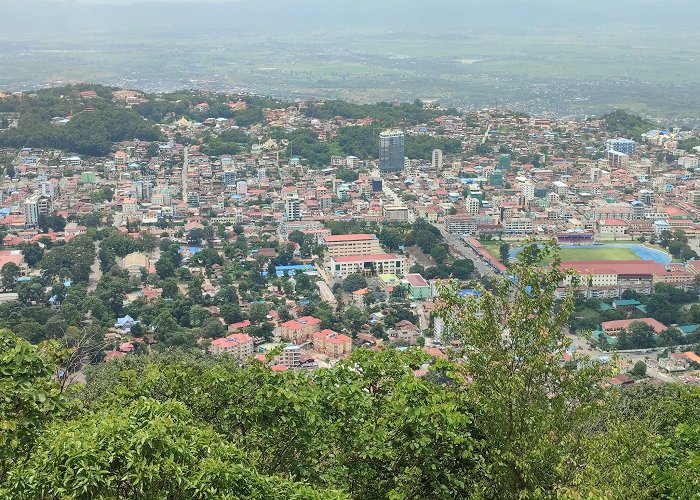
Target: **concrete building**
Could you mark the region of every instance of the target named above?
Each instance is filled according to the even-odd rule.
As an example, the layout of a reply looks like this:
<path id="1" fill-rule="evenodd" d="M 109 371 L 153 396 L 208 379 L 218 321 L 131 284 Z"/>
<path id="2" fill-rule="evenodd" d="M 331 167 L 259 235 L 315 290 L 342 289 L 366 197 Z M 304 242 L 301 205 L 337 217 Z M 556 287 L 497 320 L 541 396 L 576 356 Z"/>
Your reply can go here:
<path id="1" fill-rule="evenodd" d="M 520 218 L 509 218 L 511 219 L 504 220 L 502 224 L 504 233 L 512 235 L 519 234 L 530 234 L 534 232 L 534 225 L 532 219 Z"/>
<path id="2" fill-rule="evenodd" d="M 334 257 L 353 255 L 360 255 L 377 254 L 382 252 L 381 246 L 376 235 L 372 234 L 351 234 L 347 235 L 327 235 L 322 237 L 322 242 L 327 248 L 326 255 Z"/>
<path id="3" fill-rule="evenodd" d="M 613 151 L 621 153 L 628 155 L 633 155 L 636 150 L 636 143 L 634 140 L 626 139 L 611 139 L 606 142 L 606 146 L 608 151 Z"/>
<path id="4" fill-rule="evenodd" d="M 443 166 L 443 151 L 440 149 L 434 149 L 432 152 L 432 168 L 438 170 L 442 170 Z"/>
<path id="5" fill-rule="evenodd" d="M 350 354 L 352 346 L 352 340 L 348 335 L 341 334 L 329 329 L 328 329 L 313 333 L 313 347 L 314 351 L 328 355 L 333 358 L 339 358 Z"/>
<path id="6" fill-rule="evenodd" d="M 210 353 L 216 355 L 226 353 L 239 359 L 244 360 L 253 355 L 253 350 L 254 346 L 252 337 L 246 334 L 231 334 L 226 337 L 217 339 L 211 342 L 209 349 Z"/>
<path id="7" fill-rule="evenodd" d="M 50 198 L 45 196 L 33 195 L 26 199 L 24 203 L 25 225 L 28 227 L 37 227 L 41 215 L 46 216 L 50 215 L 52 210 L 52 203 Z"/>
<path id="8" fill-rule="evenodd" d="M 294 320 L 290 320 L 281 324 L 278 332 L 280 337 L 295 344 L 301 344 L 310 340 L 313 333 L 320 331 L 320 319 L 310 316 L 305 316 Z"/>
<path id="9" fill-rule="evenodd" d="M 376 276 L 382 274 L 395 274 L 400 276 L 404 274 L 404 269 L 405 263 L 403 257 L 395 254 L 377 254 L 373 255 L 366 255 L 335 257 L 330 258 L 329 268 L 332 274 L 337 277 L 342 279 L 351 274 L 357 273 L 366 276 Z"/>
<path id="10" fill-rule="evenodd" d="M 141 277 L 141 269 L 149 270 L 150 266 L 150 259 L 145 253 L 134 252 L 123 257 L 119 262 L 120 267 L 128 272 L 131 277 Z"/>
<path id="11" fill-rule="evenodd" d="M 451 216 L 449 215 L 445 217 L 445 225 L 447 232 L 455 234 L 476 234 L 477 228 L 476 220 L 470 215 L 457 215 Z"/>
<path id="12" fill-rule="evenodd" d="M 407 222 L 409 218 L 408 208 L 404 206 L 394 205 L 384 205 L 382 208 L 382 213 L 385 220 L 390 221 L 394 221 Z"/>
<path id="13" fill-rule="evenodd" d="M 429 298 L 431 293 L 431 288 L 428 282 L 419 274 L 408 274 L 406 277 L 407 288 L 412 300 L 420 300 Z"/>
<path id="14" fill-rule="evenodd" d="M 597 229 L 599 238 L 603 240 L 607 240 L 630 239 L 628 231 L 629 227 L 628 223 L 626 221 L 619 219 L 604 219 L 597 222 L 598 227 Z"/>
<path id="15" fill-rule="evenodd" d="M 380 172 L 397 172 L 403 170 L 405 161 L 404 152 L 404 132 L 397 130 L 388 130 L 380 133 L 379 168 Z"/>
<path id="16" fill-rule="evenodd" d="M 469 196 L 465 200 L 465 205 L 467 213 L 471 215 L 477 215 L 481 206 L 481 202 L 478 198 Z"/>
<path id="17" fill-rule="evenodd" d="M 297 194 L 289 194 L 285 202 L 285 219 L 288 221 L 296 221 L 301 220 L 301 212 L 300 208 L 301 202 Z"/>

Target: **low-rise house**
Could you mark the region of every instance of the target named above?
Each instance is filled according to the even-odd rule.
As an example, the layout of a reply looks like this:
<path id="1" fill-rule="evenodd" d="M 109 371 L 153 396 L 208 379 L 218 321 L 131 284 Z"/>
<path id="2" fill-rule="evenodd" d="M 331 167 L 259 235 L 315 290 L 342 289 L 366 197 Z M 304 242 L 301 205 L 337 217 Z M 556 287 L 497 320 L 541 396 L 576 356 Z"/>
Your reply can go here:
<path id="1" fill-rule="evenodd" d="M 117 321 L 114 326 L 116 328 L 120 330 L 125 333 L 130 333 L 133 326 L 139 322 L 135 320 L 129 315 L 125 316 L 117 319 Z"/>

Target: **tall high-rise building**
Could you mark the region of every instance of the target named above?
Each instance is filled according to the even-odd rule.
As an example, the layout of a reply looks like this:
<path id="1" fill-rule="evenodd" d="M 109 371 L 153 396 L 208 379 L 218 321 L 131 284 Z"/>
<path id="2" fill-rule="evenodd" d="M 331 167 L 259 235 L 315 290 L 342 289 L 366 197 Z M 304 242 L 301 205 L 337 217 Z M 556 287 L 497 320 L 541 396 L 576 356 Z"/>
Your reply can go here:
<path id="1" fill-rule="evenodd" d="M 44 196 L 34 195 L 27 198 L 24 204 L 25 224 L 28 227 L 36 227 L 38 224 L 40 215 L 48 216 L 52 210 L 52 203 L 50 198 Z"/>
<path id="2" fill-rule="evenodd" d="M 285 202 L 285 219 L 288 221 L 292 221 L 301 220 L 301 212 L 300 207 L 301 203 L 298 195 L 294 193 L 290 193 L 287 198 Z"/>
<path id="3" fill-rule="evenodd" d="M 607 147 L 608 151 L 615 151 L 619 153 L 623 153 L 627 155 L 634 155 L 636 148 L 636 143 L 634 140 L 626 139 L 611 139 L 607 141 Z"/>
<path id="4" fill-rule="evenodd" d="M 388 130 L 380 133 L 379 172 L 393 172 L 402 171 L 404 167 L 404 135 L 402 131 L 396 130 Z"/>
<path id="5" fill-rule="evenodd" d="M 434 149 L 432 152 L 432 168 L 434 169 L 441 170 L 443 166 L 443 151 L 440 149 Z"/>
<path id="6" fill-rule="evenodd" d="M 135 181 L 136 195 L 138 201 L 148 200 L 151 196 L 152 192 L 152 186 L 150 181 L 144 180 Z"/>

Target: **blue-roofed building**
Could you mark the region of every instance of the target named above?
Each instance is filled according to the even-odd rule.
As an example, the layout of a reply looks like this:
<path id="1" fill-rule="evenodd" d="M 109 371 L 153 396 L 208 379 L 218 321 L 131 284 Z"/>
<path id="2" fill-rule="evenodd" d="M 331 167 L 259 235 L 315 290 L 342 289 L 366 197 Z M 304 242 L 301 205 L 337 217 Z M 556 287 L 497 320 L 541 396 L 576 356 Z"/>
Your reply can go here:
<path id="1" fill-rule="evenodd" d="M 125 316 L 117 319 L 117 321 L 114 326 L 116 328 L 121 330 L 125 333 L 130 333 L 133 326 L 139 322 L 135 320 L 129 315 Z"/>
<path id="2" fill-rule="evenodd" d="M 685 335 L 687 335 L 695 332 L 700 328 L 700 324 L 690 324 L 686 325 L 682 325 L 678 327 L 678 331 L 679 330 Z"/>

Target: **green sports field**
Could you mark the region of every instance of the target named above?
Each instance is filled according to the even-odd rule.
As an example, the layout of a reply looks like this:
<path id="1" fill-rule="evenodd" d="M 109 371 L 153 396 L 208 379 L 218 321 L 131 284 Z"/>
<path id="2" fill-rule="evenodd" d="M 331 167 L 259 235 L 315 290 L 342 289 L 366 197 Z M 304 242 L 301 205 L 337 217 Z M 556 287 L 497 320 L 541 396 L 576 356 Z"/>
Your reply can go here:
<path id="1" fill-rule="evenodd" d="M 630 248 L 566 248 L 561 250 L 561 256 L 563 261 L 579 261 L 602 260 L 641 260 L 639 256 Z"/>

